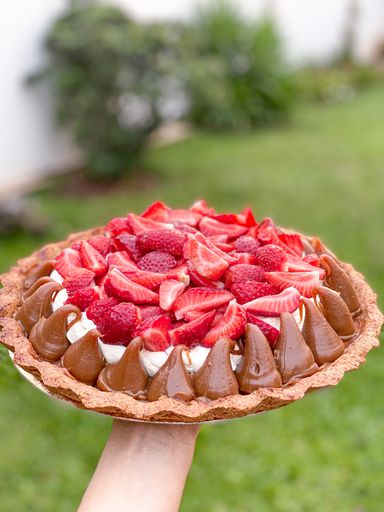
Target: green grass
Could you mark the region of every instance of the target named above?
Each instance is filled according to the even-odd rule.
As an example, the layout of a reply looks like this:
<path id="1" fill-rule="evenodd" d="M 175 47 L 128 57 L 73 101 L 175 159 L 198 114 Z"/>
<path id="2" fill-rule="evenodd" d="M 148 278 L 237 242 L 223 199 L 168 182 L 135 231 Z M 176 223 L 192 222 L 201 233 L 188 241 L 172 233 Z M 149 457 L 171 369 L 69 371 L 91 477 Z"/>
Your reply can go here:
<path id="1" fill-rule="evenodd" d="M 291 226 L 309 234 L 316 233 L 342 258 L 348 259 L 365 274 L 378 292 L 384 287 L 384 238 L 382 234 L 384 174 L 384 153 L 382 149 L 384 88 L 366 93 L 349 105 L 300 107 L 288 127 L 257 132 L 251 135 L 225 136 L 201 134 L 174 146 L 152 151 L 146 156 L 145 166 L 157 175 L 156 183 L 141 189 L 128 183 L 119 193 L 84 199 L 63 197 L 47 191 L 36 196 L 44 212 L 52 220 L 47 239 L 60 239 L 71 231 L 104 222 L 113 215 L 142 210 L 151 200 L 162 199 L 174 206 L 185 206 L 203 195 L 219 210 L 238 210 L 247 205 L 253 205 L 258 218 L 269 215 L 282 225 Z M 278 512 L 374 512 L 381 510 L 384 499 L 384 440 L 382 396 L 383 352 L 376 349 L 359 371 L 347 375 L 337 387 L 314 393 L 298 403 L 267 414 L 202 428 L 182 507 L 183 512 L 271 511 Z M 2 361 L 0 375 L 0 508 L 2 512 L 49 511 L 61 512 L 75 509 L 95 465 L 109 431 L 110 419 L 64 407 L 45 397 L 22 380 L 8 363 Z M 15 260 L 42 244 L 44 240 L 17 235 L 1 242 L 1 266 L 4 270 Z"/>

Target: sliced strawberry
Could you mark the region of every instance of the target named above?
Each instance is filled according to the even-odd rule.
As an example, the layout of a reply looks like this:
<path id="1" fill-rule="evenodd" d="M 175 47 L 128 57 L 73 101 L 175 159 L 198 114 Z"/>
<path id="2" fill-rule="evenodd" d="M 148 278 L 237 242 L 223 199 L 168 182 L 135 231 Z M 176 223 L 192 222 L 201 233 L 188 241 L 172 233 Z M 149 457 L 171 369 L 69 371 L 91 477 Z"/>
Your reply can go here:
<path id="1" fill-rule="evenodd" d="M 273 222 L 271 218 L 265 218 L 257 227 L 256 232 L 256 236 L 260 243 L 264 245 L 268 244 L 272 244 L 279 245 L 280 241 L 278 234 L 277 229 Z"/>
<path id="2" fill-rule="evenodd" d="M 123 302 L 111 307 L 106 313 L 103 322 L 98 328 L 102 334 L 102 338 L 105 343 L 127 346 L 133 337 L 136 328 L 141 320 L 141 314 L 139 309 L 134 304 Z"/>
<path id="3" fill-rule="evenodd" d="M 160 251 L 153 251 L 148 253 L 144 256 L 138 261 L 138 265 L 140 269 L 152 272 L 166 273 L 170 271 L 177 265 L 177 261 L 175 257 L 168 253 Z"/>
<path id="4" fill-rule="evenodd" d="M 141 254 L 138 246 L 137 237 L 129 233 L 121 233 L 112 239 L 113 248 L 117 251 L 126 251 L 131 258 L 136 261 L 140 258 L 142 254 Z"/>
<path id="5" fill-rule="evenodd" d="M 141 306 L 140 308 L 142 321 L 143 321 L 149 318 L 153 318 L 153 317 L 162 315 L 164 313 L 162 309 L 158 306 Z"/>
<path id="6" fill-rule="evenodd" d="M 191 279 L 190 281 L 190 276 L 188 273 L 188 267 L 186 264 L 182 264 L 172 269 L 168 272 L 167 273 L 167 278 L 169 279 L 173 279 L 181 282 L 185 284 L 185 286 L 189 286 Z"/>
<path id="7" fill-rule="evenodd" d="M 190 347 L 199 343 L 204 337 L 208 332 L 211 326 L 212 322 L 216 314 L 214 310 L 205 314 L 199 316 L 199 317 L 172 330 L 169 333 L 170 338 L 173 345 L 184 344 Z"/>
<path id="8" fill-rule="evenodd" d="M 135 332 L 135 336 L 141 336 L 144 341 L 144 345 L 147 350 L 154 351 L 162 351 L 169 347 L 170 343 L 170 339 L 169 332 L 172 326 L 171 321 L 168 315 L 161 315 L 161 316 L 150 318 L 141 323 Z"/>
<path id="9" fill-rule="evenodd" d="M 163 228 L 172 227 L 172 225 L 161 222 L 156 221 L 149 218 L 144 218 L 132 213 L 127 215 L 127 219 L 131 232 L 135 235 L 144 230 L 152 229 L 152 228 L 156 229 Z"/>
<path id="10" fill-rule="evenodd" d="M 222 318 L 204 337 L 201 342 L 202 345 L 208 347 L 212 347 L 217 340 L 221 338 L 228 338 L 236 340 L 243 334 L 247 320 L 246 314 L 242 307 L 233 300 L 229 304 L 227 310 Z"/>
<path id="11" fill-rule="evenodd" d="M 240 236 L 235 242 L 235 248 L 236 252 L 238 252 L 243 253 L 241 252 L 248 253 L 255 255 L 257 251 L 257 250 L 260 246 L 260 243 L 254 238 L 250 236 Z"/>
<path id="12" fill-rule="evenodd" d="M 238 215 L 237 214 L 238 219 L 238 223 L 246 226 L 250 228 L 252 227 L 256 227 L 257 225 L 253 212 L 251 208 L 247 207 Z"/>
<path id="13" fill-rule="evenodd" d="M 301 237 L 298 233 L 293 232 L 289 231 L 283 231 L 278 235 L 281 242 L 290 248 L 297 256 L 301 257 L 303 253 L 303 245 Z"/>
<path id="14" fill-rule="evenodd" d="M 158 290 L 159 286 L 165 281 L 169 278 L 168 274 L 159 273 L 140 270 L 131 271 L 123 268 L 124 267 L 119 267 L 119 270 L 127 277 L 134 282 L 143 286 L 151 290 Z"/>
<path id="15" fill-rule="evenodd" d="M 198 233 L 198 230 L 191 226 L 183 223 L 177 222 L 179 221 L 174 221 L 173 224 L 174 229 L 180 232 L 185 233 L 189 233 L 193 234 Z"/>
<path id="16" fill-rule="evenodd" d="M 180 258 L 183 254 L 183 246 L 186 240 L 186 234 L 175 230 L 163 229 L 149 229 L 138 234 L 137 241 L 139 251 L 143 254 L 154 250 L 166 252 Z"/>
<path id="17" fill-rule="evenodd" d="M 97 276 L 103 275 L 107 270 L 107 265 L 106 261 L 102 255 L 93 247 L 87 242 L 83 241 L 80 247 L 80 254 L 82 265 L 86 268 L 92 271 Z"/>
<path id="18" fill-rule="evenodd" d="M 224 280 L 226 288 L 230 289 L 234 283 L 238 283 L 250 280 L 255 281 L 261 282 L 265 281 L 264 272 L 263 268 L 259 266 L 247 264 L 238 264 L 233 266 L 229 268 L 225 275 L 225 279 Z"/>
<path id="19" fill-rule="evenodd" d="M 207 205 L 205 200 L 199 200 L 194 203 L 190 209 L 192 211 L 196 213 L 198 213 L 204 216 L 214 216 L 215 212 L 214 208 L 209 208 Z"/>
<path id="20" fill-rule="evenodd" d="M 279 334 L 279 330 L 274 327 L 255 315 L 247 311 L 247 319 L 249 323 L 253 324 L 258 326 L 265 336 L 272 347 L 273 347 L 277 339 Z"/>
<path id="21" fill-rule="evenodd" d="M 131 230 L 128 221 L 126 217 L 117 217 L 113 219 L 106 225 L 105 229 L 105 233 L 110 237 L 113 237 L 123 232 L 131 232 Z"/>
<path id="22" fill-rule="evenodd" d="M 222 243 L 227 244 L 228 240 L 228 235 L 224 234 L 219 234 L 221 235 L 216 235 L 210 236 L 208 237 L 210 241 L 216 245 L 218 243 Z"/>
<path id="23" fill-rule="evenodd" d="M 134 282 L 128 278 L 116 268 L 109 271 L 104 287 L 109 296 L 113 296 L 125 301 L 130 301 L 136 304 L 159 304 L 159 298 L 158 294 L 148 289 L 141 285 Z"/>
<path id="24" fill-rule="evenodd" d="M 119 304 L 119 300 L 113 297 L 109 297 L 104 299 L 96 300 L 90 304 L 86 312 L 87 317 L 94 322 L 99 330 L 100 330 L 103 323 L 106 319 L 109 311 L 115 305 Z"/>
<path id="25" fill-rule="evenodd" d="M 200 275 L 193 266 L 190 260 L 188 263 L 188 270 L 191 282 L 196 286 L 212 288 L 217 289 L 223 289 L 225 284 L 220 281 L 214 281 L 206 278 Z"/>
<path id="26" fill-rule="evenodd" d="M 256 315 L 269 316 L 279 316 L 281 312 L 287 311 L 292 313 L 294 311 L 300 306 L 300 294 L 294 287 L 290 287 L 275 295 L 265 296 L 256 299 L 243 305 L 244 309 L 248 312 L 250 312 Z"/>
<path id="27" fill-rule="evenodd" d="M 314 270 L 309 272 L 266 272 L 265 275 L 267 281 L 279 288 L 281 290 L 292 286 L 298 290 L 300 294 L 306 297 L 311 297 L 314 290 L 320 283 L 318 270 Z"/>
<path id="28" fill-rule="evenodd" d="M 67 290 L 68 296 L 72 296 L 76 292 L 81 289 L 85 288 L 94 284 L 93 280 L 95 275 L 92 271 L 82 268 L 78 268 L 68 273 L 64 279 L 63 286 Z"/>
<path id="29" fill-rule="evenodd" d="M 218 280 L 225 272 L 229 265 L 226 261 L 200 242 L 194 236 L 189 236 L 188 240 L 185 245 L 186 247 L 186 253 L 196 271 L 202 276 L 211 280 Z"/>
<path id="30" fill-rule="evenodd" d="M 248 230 L 248 228 L 244 226 L 240 226 L 237 224 L 226 224 L 215 219 L 207 217 L 204 217 L 199 224 L 200 231 L 206 236 L 219 235 L 227 235 L 229 241 L 245 234 Z"/>
<path id="31" fill-rule="evenodd" d="M 256 265 L 257 263 L 257 259 L 255 255 L 247 253 L 243 253 L 235 252 L 231 254 L 233 255 L 232 256 L 237 259 L 237 263 L 240 264 L 245 264 Z"/>
<path id="32" fill-rule="evenodd" d="M 231 292 L 232 292 L 239 304 L 244 304 L 253 300 L 259 297 L 276 294 L 280 291 L 278 287 L 272 284 L 248 280 L 242 282 L 234 283 L 231 288 Z"/>
<path id="33" fill-rule="evenodd" d="M 194 236 L 195 239 L 202 244 L 207 247 L 215 254 L 226 261 L 229 265 L 233 265 L 238 263 L 237 259 L 229 254 L 221 250 L 216 244 L 212 243 L 210 239 L 206 237 L 201 233 L 197 232 Z M 184 251 L 185 257 L 189 257 L 185 255 L 188 254 L 188 246 L 186 243 L 184 246 Z"/>
<path id="34" fill-rule="evenodd" d="M 173 305 L 178 297 L 183 293 L 186 287 L 185 284 L 179 281 L 170 279 L 170 280 L 165 281 L 160 285 L 159 294 L 159 299 L 160 307 L 166 311 L 170 311 L 172 309 Z"/>
<path id="35" fill-rule="evenodd" d="M 70 272 L 77 269 L 77 268 L 81 268 L 81 261 L 79 252 L 71 248 L 65 248 L 57 257 L 55 263 L 55 269 L 62 277 L 66 277 Z"/>
<path id="36" fill-rule="evenodd" d="M 257 263 L 267 271 L 282 271 L 287 260 L 287 256 L 281 247 L 274 244 L 268 244 L 261 247 L 257 250 L 255 255 Z"/>
<path id="37" fill-rule="evenodd" d="M 78 290 L 74 293 L 67 299 L 66 304 L 72 304 L 77 306 L 81 311 L 85 311 L 90 305 L 94 301 L 100 298 L 99 292 L 93 287 L 87 287 Z"/>
<path id="38" fill-rule="evenodd" d="M 140 216 L 146 218 L 151 219 L 157 221 L 163 222 L 167 221 L 169 208 L 163 203 L 159 201 L 156 201 L 147 208 Z"/>
<path id="39" fill-rule="evenodd" d="M 319 268 L 320 266 L 320 259 L 319 255 L 315 253 L 310 253 L 312 254 L 307 254 L 307 255 L 303 257 L 303 262 L 307 263 L 314 267 Z"/>
<path id="40" fill-rule="evenodd" d="M 319 274 L 320 279 L 323 279 L 325 275 L 325 271 L 321 268 L 315 267 L 307 261 L 301 259 L 296 256 L 290 255 L 288 253 L 286 262 L 284 265 L 284 270 L 291 272 L 310 272 L 316 269 Z"/>
<path id="41" fill-rule="evenodd" d="M 231 244 L 220 242 L 215 242 L 215 244 L 216 248 L 225 253 L 233 252 L 234 246 Z"/>
<path id="42" fill-rule="evenodd" d="M 167 221 L 173 223 L 175 222 L 185 224 L 194 227 L 198 224 L 202 217 L 202 215 L 196 212 L 188 210 L 182 209 L 169 209 Z"/>
<path id="43" fill-rule="evenodd" d="M 107 255 L 106 260 L 109 267 L 115 266 L 120 267 L 124 267 L 133 271 L 140 270 L 136 264 L 130 257 L 126 251 L 116 251 L 118 252 L 111 253 Z"/>
<path id="44" fill-rule="evenodd" d="M 190 311 L 208 311 L 219 307 L 228 303 L 234 297 L 228 290 L 216 290 L 200 287 L 195 288 L 191 288 L 185 291 L 176 301 L 173 307 L 175 313 L 176 319 L 183 319 L 186 313 Z"/>
<path id="45" fill-rule="evenodd" d="M 213 219 L 225 224 L 237 224 L 238 222 L 238 217 L 236 214 L 230 213 L 227 213 L 223 214 L 217 214 L 213 216 Z"/>
<path id="46" fill-rule="evenodd" d="M 92 237 L 88 240 L 89 244 L 93 247 L 104 257 L 110 252 L 111 246 L 111 242 L 110 238 L 107 237 L 102 235 L 98 235 Z"/>

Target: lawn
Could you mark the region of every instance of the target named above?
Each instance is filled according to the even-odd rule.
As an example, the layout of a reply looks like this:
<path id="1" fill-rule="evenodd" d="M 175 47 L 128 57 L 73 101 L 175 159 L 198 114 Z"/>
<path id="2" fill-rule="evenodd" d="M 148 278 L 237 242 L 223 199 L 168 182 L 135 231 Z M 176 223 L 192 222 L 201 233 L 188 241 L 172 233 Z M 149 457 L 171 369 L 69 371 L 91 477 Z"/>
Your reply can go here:
<path id="1" fill-rule="evenodd" d="M 51 225 L 46 237 L 38 239 L 20 234 L 0 242 L 1 269 L 5 270 L 11 263 L 45 241 L 59 239 L 72 231 L 105 222 L 108 218 L 131 210 L 139 212 L 152 200 L 161 199 L 175 206 L 185 206 L 203 195 L 219 210 L 237 210 L 252 204 L 258 218 L 273 216 L 277 223 L 294 227 L 308 234 L 317 233 L 341 257 L 349 260 L 364 273 L 378 292 L 384 287 L 384 239 L 382 230 L 384 177 L 383 120 L 384 89 L 376 89 L 359 96 L 353 103 L 328 106 L 301 106 L 287 126 L 238 136 L 199 134 L 177 145 L 149 151 L 143 164 L 155 178 L 144 180 L 142 186 L 129 181 L 117 192 L 81 199 L 52 192 L 49 188 L 35 196 Z M 336 388 L 320 391 L 291 406 L 266 414 L 222 424 L 204 426 L 199 436 L 195 458 L 181 508 L 182 512 L 250 512 L 256 510 L 260 512 L 377 512 L 384 502 L 384 424 L 382 398 L 383 350 L 375 350 L 360 371 L 350 373 Z M 110 426 L 110 419 L 61 406 L 25 383 L 2 355 L 0 362 L 0 508 L 1 512 L 50 511 L 61 512 L 75 510 L 107 437 Z"/>

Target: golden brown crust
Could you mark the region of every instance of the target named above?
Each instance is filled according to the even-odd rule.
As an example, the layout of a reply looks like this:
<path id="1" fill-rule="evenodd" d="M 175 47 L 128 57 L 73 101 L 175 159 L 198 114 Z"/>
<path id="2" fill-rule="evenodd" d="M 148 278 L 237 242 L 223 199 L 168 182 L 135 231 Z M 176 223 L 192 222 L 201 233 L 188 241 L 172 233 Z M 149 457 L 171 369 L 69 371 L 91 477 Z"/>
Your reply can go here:
<path id="1" fill-rule="evenodd" d="M 361 330 L 359 336 L 349 343 L 345 351 L 335 362 L 322 366 L 318 372 L 297 382 L 293 385 L 281 388 L 261 388 L 248 395 L 234 395 L 212 401 L 202 401 L 194 400 L 188 404 L 167 398 L 162 398 L 154 402 L 139 401 L 121 392 L 104 392 L 75 380 L 63 368 L 40 359 L 37 355 L 14 315 L 20 304 L 20 298 L 26 273 L 37 263 L 46 259 L 53 258 L 64 248 L 72 244 L 74 240 L 83 239 L 102 232 L 102 227 L 73 235 L 66 241 L 46 246 L 18 262 L 18 266 L 12 267 L 9 272 L 0 276 L 4 287 L 0 292 L 0 342 L 14 353 L 14 363 L 38 379 L 52 396 L 66 400 L 78 407 L 121 418 L 160 422 L 201 422 L 234 418 L 278 408 L 301 398 L 309 391 L 313 389 L 336 384 L 341 380 L 345 372 L 356 368 L 363 363 L 368 352 L 379 344 L 377 337 L 380 332 L 384 319 L 376 304 L 376 296 L 361 274 L 356 271 L 350 264 L 342 263 L 343 267 L 347 272 L 356 290 L 362 305 Z"/>

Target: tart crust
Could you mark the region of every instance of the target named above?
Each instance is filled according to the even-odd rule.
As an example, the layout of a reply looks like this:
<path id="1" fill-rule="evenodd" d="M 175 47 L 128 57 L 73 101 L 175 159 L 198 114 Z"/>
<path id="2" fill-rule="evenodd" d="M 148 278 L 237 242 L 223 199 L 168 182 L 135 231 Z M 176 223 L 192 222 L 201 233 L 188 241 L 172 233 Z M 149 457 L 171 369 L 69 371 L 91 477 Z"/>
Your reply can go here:
<path id="1" fill-rule="evenodd" d="M 337 384 L 347 371 L 358 368 L 370 350 L 379 345 L 378 339 L 384 318 L 377 306 L 376 295 L 360 273 L 347 263 L 341 263 L 348 274 L 361 302 L 362 312 L 357 319 L 361 322 L 360 334 L 347 344 L 344 352 L 334 363 L 322 365 L 318 372 L 289 386 L 278 388 L 261 388 L 248 395 L 234 395 L 212 401 L 198 399 L 187 403 L 168 398 L 162 398 L 153 402 L 139 401 L 121 392 L 104 392 L 94 387 L 82 383 L 69 376 L 65 369 L 41 359 L 36 353 L 18 321 L 13 318 L 19 306 L 25 277 L 29 270 L 37 263 L 56 257 L 62 249 L 69 246 L 76 240 L 86 239 L 94 235 L 103 233 L 103 227 L 71 235 L 66 241 L 47 245 L 26 258 L 20 260 L 17 266 L 11 268 L 9 272 L 0 276 L 4 288 L 0 290 L 0 342 L 14 353 L 14 363 L 39 380 L 50 395 L 70 402 L 77 407 L 125 419 L 153 422 L 194 423 L 235 418 L 279 408 L 299 399 L 311 390 Z"/>

